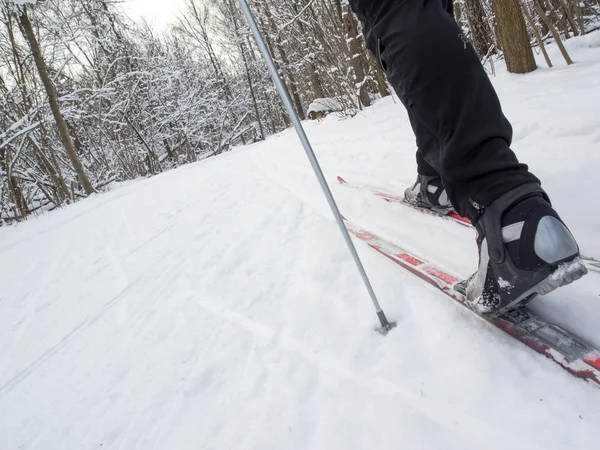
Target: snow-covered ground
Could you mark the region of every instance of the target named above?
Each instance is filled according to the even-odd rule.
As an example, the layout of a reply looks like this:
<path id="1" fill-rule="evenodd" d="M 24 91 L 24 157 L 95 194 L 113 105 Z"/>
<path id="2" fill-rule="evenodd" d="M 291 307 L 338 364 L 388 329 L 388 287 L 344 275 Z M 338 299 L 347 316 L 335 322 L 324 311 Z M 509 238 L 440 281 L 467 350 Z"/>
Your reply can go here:
<path id="1" fill-rule="evenodd" d="M 265 142 L 124 186 L 14 227 L 0 228 L 0 449 L 301 449 L 597 449 L 600 392 L 482 321 L 358 242 L 357 246 L 388 316 L 399 324 L 387 338 L 375 334 L 376 316 L 294 133 L 287 131 Z M 600 170 L 600 32 L 568 42 L 576 65 L 519 76 L 500 73 L 494 81 L 515 131 L 514 148 L 542 179 L 557 208 L 579 240 L 584 254 L 600 256 L 598 183 Z M 336 175 L 398 191 L 414 181 L 414 140 L 401 105 L 388 98 L 350 120 L 329 119 L 305 124 L 341 208 L 348 217 L 465 277 L 477 267 L 473 231 L 335 184 Z M 585 279 L 535 302 L 536 309 L 600 346 L 600 274 L 592 273 Z"/>

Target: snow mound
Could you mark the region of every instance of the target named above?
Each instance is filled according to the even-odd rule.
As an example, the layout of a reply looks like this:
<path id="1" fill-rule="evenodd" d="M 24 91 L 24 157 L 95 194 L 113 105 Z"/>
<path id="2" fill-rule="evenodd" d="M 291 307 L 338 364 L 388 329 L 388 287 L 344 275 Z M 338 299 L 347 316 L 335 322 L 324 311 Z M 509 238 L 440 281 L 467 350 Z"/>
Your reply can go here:
<path id="1" fill-rule="evenodd" d="M 319 98 L 321 99 L 316 99 L 309 105 L 308 112 L 308 117 L 312 119 L 326 115 L 332 112 L 340 112 L 344 110 L 343 104 L 339 101 L 335 99 L 331 98 Z"/>

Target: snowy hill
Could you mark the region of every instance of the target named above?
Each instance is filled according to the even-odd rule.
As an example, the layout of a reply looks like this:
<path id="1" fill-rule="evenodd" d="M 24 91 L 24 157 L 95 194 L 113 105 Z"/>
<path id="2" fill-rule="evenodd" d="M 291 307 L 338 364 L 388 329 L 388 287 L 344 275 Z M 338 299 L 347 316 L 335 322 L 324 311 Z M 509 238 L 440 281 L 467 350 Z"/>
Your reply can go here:
<path id="1" fill-rule="evenodd" d="M 482 321 L 360 243 L 356 244 L 387 314 L 399 324 L 385 339 L 373 332 L 377 318 L 295 135 L 289 130 L 262 143 L 127 185 L 14 227 L 0 229 L 0 449 L 344 449 L 597 449 L 600 392 Z M 542 179 L 558 210 L 576 236 L 585 255 L 600 257 L 598 184 L 600 169 L 600 32 L 567 42 L 577 65 L 517 76 L 500 73 L 494 82 L 515 130 L 514 150 Z M 379 234 L 396 241 L 463 277 L 476 269 L 475 232 L 334 184 L 337 174 L 399 192 L 415 180 L 414 140 L 402 106 L 389 97 L 352 119 L 305 123 L 342 211 Z M 535 310 L 600 346 L 600 274 L 592 273 L 582 281 L 535 301 Z"/>

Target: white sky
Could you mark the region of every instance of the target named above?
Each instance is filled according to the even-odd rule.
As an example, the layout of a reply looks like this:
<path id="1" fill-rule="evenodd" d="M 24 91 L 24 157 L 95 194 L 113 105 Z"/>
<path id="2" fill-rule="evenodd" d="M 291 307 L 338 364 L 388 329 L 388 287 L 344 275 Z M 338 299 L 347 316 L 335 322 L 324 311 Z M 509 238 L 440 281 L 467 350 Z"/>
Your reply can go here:
<path id="1" fill-rule="evenodd" d="M 145 17 L 154 27 L 157 31 L 161 31 L 165 29 L 168 24 L 172 22 L 178 11 L 183 8 L 184 0 L 124 0 L 122 6 L 127 13 L 131 18 L 136 20 L 140 18 Z"/>

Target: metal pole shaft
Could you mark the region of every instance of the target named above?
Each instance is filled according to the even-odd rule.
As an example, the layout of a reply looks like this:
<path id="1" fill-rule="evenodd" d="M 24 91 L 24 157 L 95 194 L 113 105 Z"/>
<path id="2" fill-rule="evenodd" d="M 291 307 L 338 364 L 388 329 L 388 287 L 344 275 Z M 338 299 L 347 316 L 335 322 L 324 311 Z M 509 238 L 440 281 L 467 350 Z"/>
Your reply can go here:
<path id="1" fill-rule="evenodd" d="M 246 0 L 240 0 L 241 6 L 260 51 L 264 58 L 271 76 L 300 140 L 329 205 L 360 274 L 374 306 L 384 331 L 391 329 L 395 325 L 389 323 L 379 303 L 363 265 L 350 236 L 322 171 L 290 97 L 282 81 L 274 62 Z"/>

